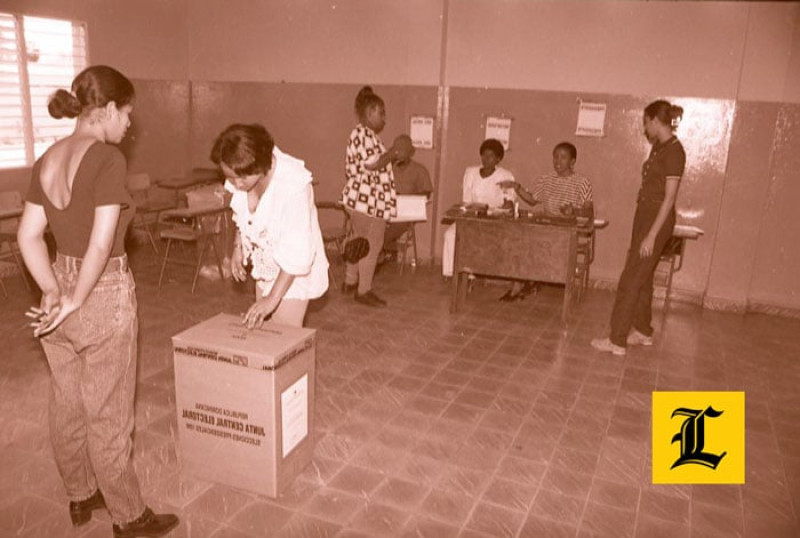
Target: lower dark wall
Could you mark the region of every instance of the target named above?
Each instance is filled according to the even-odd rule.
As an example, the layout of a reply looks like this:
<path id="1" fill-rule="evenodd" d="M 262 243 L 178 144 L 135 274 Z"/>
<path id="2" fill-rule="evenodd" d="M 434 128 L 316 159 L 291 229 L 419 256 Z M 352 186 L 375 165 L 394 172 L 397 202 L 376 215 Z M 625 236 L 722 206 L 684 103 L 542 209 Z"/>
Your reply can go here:
<path id="1" fill-rule="evenodd" d="M 555 92 L 453 88 L 449 97 L 449 120 L 440 204 L 444 208 L 461 198 L 461 179 L 465 166 L 479 164 L 478 148 L 483 139 L 486 115 L 512 117 L 510 148 L 503 163 L 522 184 L 532 185 L 537 176 L 552 171 L 552 149 L 560 141 L 570 141 L 578 147 L 577 170 L 592 180 L 596 215 L 609 221 L 609 227 L 597 232 L 598 250 L 592 269 L 593 278 L 615 282 L 620 273 L 628 247 L 633 216 L 641 175 L 641 166 L 651 148 L 643 135 L 642 120 L 643 108 L 656 97 L 582 94 Z M 674 287 L 696 295 L 702 295 L 708 274 L 717 221 L 734 104 L 727 101 L 675 98 L 675 102 L 684 107 L 685 117 L 678 132 L 688 154 L 687 169 L 679 193 L 678 202 L 679 222 L 701 227 L 707 234 L 696 244 L 690 244 L 685 265 L 676 276 Z M 603 137 L 579 137 L 575 135 L 580 100 L 607 104 L 607 112 Z"/>
<path id="2" fill-rule="evenodd" d="M 666 96 L 686 109 L 678 134 L 687 150 L 687 168 L 678 197 L 679 222 L 702 227 L 706 235 L 688 245 L 686 263 L 675 279 L 673 289 L 694 297 L 705 298 L 709 306 L 742 310 L 753 307 L 800 310 L 800 250 L 795 245 L 800 226 L 794 214 L 800 197 L 800 152 L 795 151 L 800 137 L 800 105 L 744 102 Z M 432 217 L 459 200 L 464 168 L 479 163 L 478 148 L 483 138 L 486 115 L 512 117 L 511 147 L 503 164 L 524 184 L 551 169 L 551 149 L 558 141 L 571 140 L 579 149 L 577 169 L 593 181 L 597 215 L 610 221 L 609 227 L 598 232 L 598 251 L 592 270 L 592 278 L 611 283 L 617 280 L 627 251 L 641 165 L 650 149 L 642 134 L 642 109 L 650 101 L 661 96 L 596 95 L 556 92 L 451 88 L 441 93 L 446 97 L 444 135 L 434 150 L 418 150 L 416 158 L 429 168 L 437 189 L 431 213 Z M 138 81 L 133 136 L 122 145 L 132 171 L 149 171 L 154 178 L 183 175 L 194 166 L 211 166 L 208 156 L 215 136 L 232 122 L 263 122 L 283 150 L 304 160 L 315 175 L 317 200 L 336 200 L 341 192 L 346 140 L 356 121 L 353 104 L 358 85 Z M 388 147 L 396 135 L 408 131 L 409 118 L 414 115 L 437 116 L 438 87 L 374 86 L 387 106 L 387 126 L 381 137 Z M 605 136 L 597 139 L 574 136 L 580 100 L 607 103 Z M 434 217 L 417 231 L 421 258 L 440 257 L 442 230 Z M 0 189 L 26 191 L 30 170 L 0 170 Z"/>

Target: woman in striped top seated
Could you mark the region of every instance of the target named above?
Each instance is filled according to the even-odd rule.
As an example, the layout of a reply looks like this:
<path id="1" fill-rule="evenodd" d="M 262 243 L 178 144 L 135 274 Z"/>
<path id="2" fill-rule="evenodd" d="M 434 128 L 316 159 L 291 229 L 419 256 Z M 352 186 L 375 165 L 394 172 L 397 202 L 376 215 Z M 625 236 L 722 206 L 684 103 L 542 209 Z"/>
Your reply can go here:
<path id="1" fill-rule="evenodd" d="M 577 155 L 577 148 L 569 142 L 561 142 L 553 149 L 553 165 L 554 171 L 538 178 L 531 192 L 515 182 L 504 186 L 512 187 L 520 198 L 539 211 L 549 215 L 573 215 L 593 217 L 592 185 L 588 179 L 574 171 Z M 533 281 L 514 281 L 510 290 L 499 299 L 503 301 L 521 300 L 537 289 L 537 283 Z"/>
<path id="2" fill-rule="evenodd" d="M 570 215 L 591 216 L 593 211 L 593 195 L 591 183 L 587 178 L 574 172 L 574 168 L 577 158 L 577 148 L 569 142 L 561 142 L 554 147 L 553 154 L 553 165 L 554 171 L 538 178 L 534 186 L 533 190 L 529 191 L 516 182 L 512 186 L 521 199 L 547 214 L 554 215 Z"/>

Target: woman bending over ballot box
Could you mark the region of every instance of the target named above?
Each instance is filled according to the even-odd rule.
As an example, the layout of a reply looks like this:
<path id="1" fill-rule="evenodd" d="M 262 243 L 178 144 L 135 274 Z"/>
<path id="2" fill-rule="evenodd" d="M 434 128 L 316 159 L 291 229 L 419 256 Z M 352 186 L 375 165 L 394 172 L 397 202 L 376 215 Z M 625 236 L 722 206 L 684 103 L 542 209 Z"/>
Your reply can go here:
<path id="1" fill-rule="evenodd" d="M 279 150 L 267 130 L 261 125 L 234 124 L 225 129 L 218 137 L 212 149 L 211 160 L 218 164 L 226 179 L 224 188 L 231 194 L 230 205 L 237 228 L 231 260 L 231 274 L 236 281 L 244 281 L 247 277 L 246 264 L 250 261 L 252 277 L 256 280 L 256 300 L 244 316 L 243 323 L 251 329 L 269 318 L 277 324 L 302 327 L 309 301 L 323 295 L 328 287 L 328 265 L 314 201 L 312 175 L 303 162 Z"/>

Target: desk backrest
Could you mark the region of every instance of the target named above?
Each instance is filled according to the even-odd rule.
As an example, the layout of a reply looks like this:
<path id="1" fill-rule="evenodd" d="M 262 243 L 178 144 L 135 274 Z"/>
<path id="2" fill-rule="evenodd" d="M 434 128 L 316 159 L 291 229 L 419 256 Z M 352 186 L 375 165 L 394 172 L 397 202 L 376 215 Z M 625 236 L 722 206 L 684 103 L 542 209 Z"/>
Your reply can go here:
<path id="1" fill-rule="evenodd" d="M 0 210 L 9 210 L 22 208 L 24 204 L 20 192 L 16 191 L 5 191 L 0 193 Z"/>

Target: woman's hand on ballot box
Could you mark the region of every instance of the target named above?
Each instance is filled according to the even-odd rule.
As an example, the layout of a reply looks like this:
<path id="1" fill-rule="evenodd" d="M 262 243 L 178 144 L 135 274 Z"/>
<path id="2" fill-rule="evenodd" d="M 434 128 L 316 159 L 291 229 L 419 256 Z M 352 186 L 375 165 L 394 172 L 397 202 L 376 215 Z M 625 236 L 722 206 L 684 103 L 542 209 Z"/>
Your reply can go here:
<path id="1" fill-rule="evenodd" d="M 277 308 L 282 298 L 275 298 L 271 293 L 266 296 L 259 299 L 254 303 L 251 306 L 244 316 L 243 322 L 249 330 L 258 326 L 260 327 L 264 320 L 270 316 Z"/>

